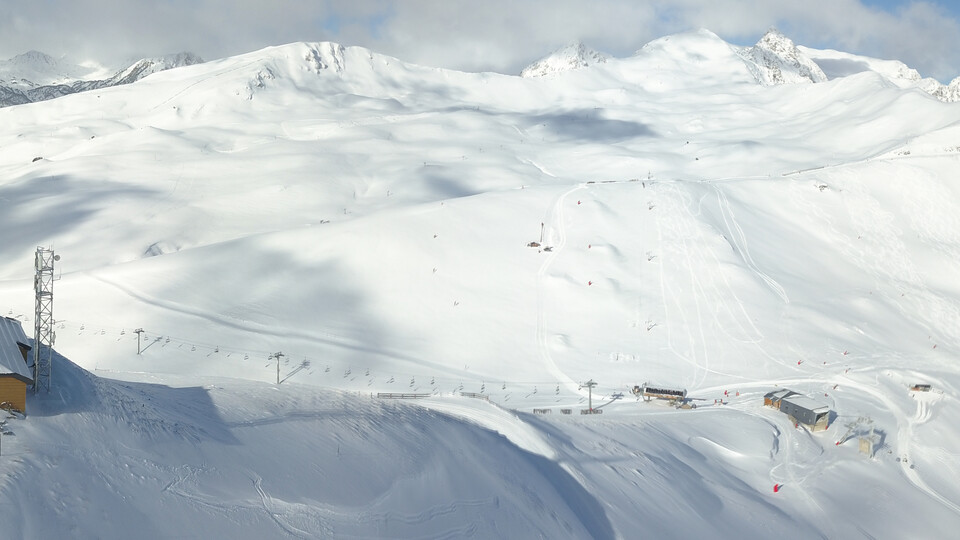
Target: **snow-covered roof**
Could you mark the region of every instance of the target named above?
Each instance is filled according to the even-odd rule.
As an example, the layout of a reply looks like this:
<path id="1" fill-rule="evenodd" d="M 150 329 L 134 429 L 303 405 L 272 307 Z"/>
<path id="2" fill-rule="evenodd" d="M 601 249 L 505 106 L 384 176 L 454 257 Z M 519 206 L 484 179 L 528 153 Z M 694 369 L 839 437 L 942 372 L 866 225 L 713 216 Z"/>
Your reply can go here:
<path id="1" fill-rule="evenodd" d="M 5 317 L 0 317 L 0 376 L 7 375 L 12 375 L 26 382 L 32 382 L 32 377 L 21 352 L 20 344 L 29 347 L 29 341 L 24 332 L 20 321 Z"/>
<path id="2" fill-rule="evenodd" d="M 818 402 L 806 396 L 800 395 L 791 395 L 781 400 L 803 408 L 818 414 L 829 412 L 829 407 Z"/>

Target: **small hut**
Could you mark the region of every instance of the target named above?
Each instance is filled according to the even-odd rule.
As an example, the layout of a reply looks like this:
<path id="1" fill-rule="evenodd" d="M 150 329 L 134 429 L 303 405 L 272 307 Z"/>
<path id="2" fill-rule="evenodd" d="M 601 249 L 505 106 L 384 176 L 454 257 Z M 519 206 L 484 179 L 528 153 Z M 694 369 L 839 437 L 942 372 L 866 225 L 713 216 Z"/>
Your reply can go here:
<path id="1" fill-rule="evenodd" d="M 8 408 L 22 412 L 26 410 L 26 387 L 33 384 L 33 379 L 27 364 L 28 353 L 31 348 L 28 344 L 28 339 L 23 331 L 20 321 L 6 317 L 0 317 L 0 407 Z"/>

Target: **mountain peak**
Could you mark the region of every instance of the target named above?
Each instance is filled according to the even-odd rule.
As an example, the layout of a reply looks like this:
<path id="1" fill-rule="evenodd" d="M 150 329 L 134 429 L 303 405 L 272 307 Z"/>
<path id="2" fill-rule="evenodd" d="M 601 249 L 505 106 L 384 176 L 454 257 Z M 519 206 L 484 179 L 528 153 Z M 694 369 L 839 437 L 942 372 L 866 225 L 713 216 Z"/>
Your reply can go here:
<path id="1" fill-rule="evenodd" d="M 812 82 L 817 83 L 826 81 L 827 77 L 818 65 L 797 48 L 795 43 L 775 28 L 770 28 L 754 46 L 745 48 L 739 51 L 740 56 L 744 59 L 757 81 L 766 86 Z"/>
<path id="2" fill-rule="evenodd" d="M 204 62 L 202 58 L 190 52 L 182 52 L 151 58 L 144 58 L 137 61 L 108 79 L 109 85 L 125 84 L 134 82 L 146 76 L 160 71 L 202 63 Z"/>
<path id="3" fill-rule="evenodd" d="M 931 91 L 932 95 L 942 101 L 950 103 L 960 102 L 960 77 L 957 77 L 947 85 L 940 84 Z"/>
<path id="4" fill-rule="evenodd" d="M 520 76 L 525 78 L 534 77 L 540 77 L 551 74 L 578 69 L 592 65 L 607 62 L 607 56 L 588 48 L 580 41 L 574 41 L 535 62 L 522 70 Z"/>
<path id="5" fill-rule="evenodd" d="M 30 67 L 45 66 L 55 67 L 59 62 L 54 58 L 42 52 L 34 50 L 29 51 L 18 55 L 9 60 L 11 64 L 19 67 L 28 66 Z"/>

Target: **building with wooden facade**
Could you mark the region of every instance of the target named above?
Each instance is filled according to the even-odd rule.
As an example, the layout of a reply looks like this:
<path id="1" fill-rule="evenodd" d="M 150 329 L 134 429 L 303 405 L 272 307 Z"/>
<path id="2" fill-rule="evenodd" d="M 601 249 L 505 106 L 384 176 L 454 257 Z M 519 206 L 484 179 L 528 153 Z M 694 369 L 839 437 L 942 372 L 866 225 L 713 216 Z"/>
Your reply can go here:
<path id="1" fill-rule="evenodd" d="M 33 377 L 27 364 L 28 354 L 30 350 L 29 341 L 22 328 L 20 321 L 6 317 L 0 317 L 0 407 L 19 411 L 26 412 L 26 387 L 33 384 Z"/>
<path id="2" fill-rule="evenodd" d="M 764 405 L 777 409 L 790 417 L 795 423 L 802 424 L 812 431 L 825 431 L 829 426 L 829 418 L 830 410 L 828 406 L 823 405 L 808 397 L 786 389 L 782 389 L 767 393 L 764 397 Z"/>

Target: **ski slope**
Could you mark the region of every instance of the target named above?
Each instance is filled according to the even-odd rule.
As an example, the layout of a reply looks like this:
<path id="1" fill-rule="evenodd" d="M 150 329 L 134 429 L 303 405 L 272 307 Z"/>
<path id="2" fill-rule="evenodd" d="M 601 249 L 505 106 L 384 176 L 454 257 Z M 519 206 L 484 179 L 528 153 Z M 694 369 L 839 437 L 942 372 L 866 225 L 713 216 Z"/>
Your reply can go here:
<path id="1" fill-rule="evenodd" d="M 2 517 L 17 537 L 220 537 L 603 538 L 723 536 L 762 537 L 949 537 L 960 523 L 960 433 L 950 419 L 958 413 L 960 292 L 953 282 L 959 253 L 960 108 L 867 71 L 816 84 L 759 86 L 732 47 L 706 31 L 655 40 L 632 57 L 536 78 L 454 72 L 412 65 L 359 48 L 302 42 L 155 74 L 132 85 L 0 110 L 0 295 L 2 312 L 33 330 L 32 256 L 37 246 L 51 246 L 61 258 L 55 283 L 56 351 L 51 394 L 30 397 L 27 417 L 7 418 L 0 456 Z M 763 394 L 783 386 L 810 396 L 833 410 L 830 429 L 813 435 L 762 404 Z M 635 400 L 628 389 L 646 382 L 686 388 L 695 410 Z M 857 438 L 836 444 L 859 418 L 869 418 L 880 443 L 873 458 L 858 454 Z M 376 393 L 429 394 L 418 400 L 378 400 Z M 929 395 L 907 390 L 916 383 L 933 384 Z M 579 414 L 591 398 L 600 415 Z"/>

